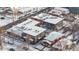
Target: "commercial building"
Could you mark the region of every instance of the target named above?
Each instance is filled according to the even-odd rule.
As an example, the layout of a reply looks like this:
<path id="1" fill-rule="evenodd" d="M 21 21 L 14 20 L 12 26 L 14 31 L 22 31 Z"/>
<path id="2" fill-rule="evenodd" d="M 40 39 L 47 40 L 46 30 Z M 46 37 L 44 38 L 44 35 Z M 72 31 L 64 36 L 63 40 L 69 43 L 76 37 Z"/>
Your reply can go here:
<path id="1" fill-rule="evenodd" d="M 50 15 L 46 13 L 41 13 L 31 18 L 41 21 L 41 22 L 45 28 L 46 26 L 47 28 L 48 29 L 52 29 L 52 30 L 56 28 L 57 30 L 61 29 L 63 25 L 63 21 L 64 19 L 56 16 Z"/>
<path id="2" fill-rule="evenodd" d="M 54 9 L 62 12 L 62 14 L 69 14 L 70 13 L 69 9 L 61 7 L 55 7 Z"/>
<path id="3" fill-rule="evenodd" d="M 44 38 L 46 40 L 43 40 L 42 44 L 49 46 L 49 45 L 53 45 L 59 41 L 60 40 L 64 38 L 64 34 L 54 31 L 52 32 L 47 36 Z"/>
<path id="4" fill-rule="evenodd" d="M 24 22 L 13 27 L 7 30 L 9 34 L 10 34 L 21 37 L 25 39 L 26 39 L 30 40 L 31 38 L 31 42 L 32 41 L 35 43 L 45 36 L 45 33 L 46 29 L 36 26 L 35 25 L 39 24 L 39 22 L 31 19 L 29 19 Z M 29 38 L 30 36 L 30 39 Z"/>

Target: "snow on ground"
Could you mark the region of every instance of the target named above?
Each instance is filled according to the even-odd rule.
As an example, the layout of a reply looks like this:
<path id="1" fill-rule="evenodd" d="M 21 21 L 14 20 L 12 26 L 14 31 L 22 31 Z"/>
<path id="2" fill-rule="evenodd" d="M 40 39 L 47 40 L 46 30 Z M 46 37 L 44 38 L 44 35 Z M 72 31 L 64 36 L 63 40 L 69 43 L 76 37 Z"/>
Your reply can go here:
<path id="1" fill-rule="evenodd" d="M 3 17 L 6 19 L 0 19 L 0 27 L 7 25 L 10 23 L 13 23 L 11 22 L 16 21 L 20 19 L 15 19 L 15 21 L 13 16 L 6 15 L 8 16 Z M 0 17 L 1 17 L 1 16 L 0 15 Z"/>
<path id="2" fill-rule="evenodd" d="M 21 41 L 20 39 L 16 39 L 8 37 L 5 37 L 5 40 L 4 45 L 5 43 L 3 50 L 7 51 L 8 50 L 11 48 L 12 48 L 17 51 L 26 51 L 20 47 L 23 45 L 28 46 L 28 43 L 26 42 Z M 34 46 L 30 45 L 29 45 L 29 50 L 27 51 L 39 51 L 36 49 L 32 47 Z M 17 48 L 18 47 L 20 48 Z"/>

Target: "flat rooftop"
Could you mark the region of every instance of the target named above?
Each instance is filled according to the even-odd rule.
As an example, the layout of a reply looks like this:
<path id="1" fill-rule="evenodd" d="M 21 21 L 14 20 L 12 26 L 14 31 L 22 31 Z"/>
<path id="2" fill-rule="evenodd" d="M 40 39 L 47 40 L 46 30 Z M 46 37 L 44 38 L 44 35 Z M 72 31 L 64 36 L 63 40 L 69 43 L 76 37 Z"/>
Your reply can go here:
<path id="1" fill-rule="evenodd" d="M 32 17 L 37 19 L 40 20 L 41 20 L 48 23 L 55 24 L 56 24 L 61 21 L 65 19 L 55 16 L 44 13 L 42 13 L 40 14 L 36 15 L 38 16 Z"/>
<path id="2" fill-rule="evenodd" d="M 51 41 L 52 41 L 59 38 L 63 36 L 63 34 L 55 31 L 51 32 L 47 37 L 45 37 L 46 40 Z"/>
<path id="3" fill-rule="evenodd" d="M 64 12 L 66 14 L 70 13 L 69 9 L 61 7 L 56 7 L 53 9 L 58 10 Z"/>
<path id="4" fill-rule="evenodd" d="M 40 7 L 42 8 L 36 7 L 19 7 L 18 10 L 24 13 L 24 12 L 29 13 L 36 11 L 39 11 L 46 8 L 47 7 Z"/>
<path id="5" fill-rule="evenodd" d="M 46 29 L 36 26 L 28 26 L 27 25 L 26 30 L 22 31 L 25 33 L 33 36 L 36 36 L 46 31 Z"/>
<path id="6" fill-rule="evenodd" d="M 16 26 L 20 27 L 18 26 L 22 27 L 20 26 L 32 25 L 32 26 L 35 25 L 39 24 L 40 22 L 37 21 L 32 19 L 27 19 L 27 20 L 17 25 Z"/>
<path id="7" fill-rule="evenodd" d="M 36 36 L 45 31 L 46 29 L 36 26 L 34 26 L 40 22 L 37 22 L 37 21 L 30 19 L 29 19 L 24 22 L 13 27 L 8 30 L 10 32 L 12 32 L 16 34 L 21 36 L 22 33 L 24 33 L 34 36 Z"/>
<path id="8" fill-rule="evenodd" d="M 53 9 L 47 13 L 51 13 L 57 15 L 61 15 L 62 13 L 62 11 L 57 10 Z"/>

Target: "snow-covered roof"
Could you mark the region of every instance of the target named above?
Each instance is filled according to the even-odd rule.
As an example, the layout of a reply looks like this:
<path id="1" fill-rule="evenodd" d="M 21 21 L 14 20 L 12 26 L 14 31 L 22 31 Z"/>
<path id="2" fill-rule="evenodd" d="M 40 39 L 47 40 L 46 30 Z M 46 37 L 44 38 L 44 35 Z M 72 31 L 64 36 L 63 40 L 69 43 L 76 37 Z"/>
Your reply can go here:
<path id="1" fill-rule="evenodd" d="M 56 24 L 61 21 L 65 19 L 59 17 L 50 15 L 45 13 L 42 13 L 34 17 L 35 18 L 43 21 L 46 22 L 53 24 Z"/>
<path id="2" fill-rule="evenodd" d="M 64 12 L 66 14 L 70 13 L 69 9 L 61 7 L 56 7 L 53 9 L 58 10 Z"/>
<path id="3" fill-rule="evenodd" d="M 46 40 L 51 41 L 52 41 L 59 38 L 63 36 L 63 34 L 58 32 L 52 31 L 54 32 L 52 32 L 46 37 L 45 38 Z"/>
<path id="4" fill-rule="evenodd" d="M 54 17 L 47 19 L 44 21 L 52 24 L 56 24 L 63 20 L 62 18 L 58 17 Z"/>
<path id="5" fill-rule="evenodd" d="M 41 20 L 43 20 L 50 15 L 45 13 L 41 13 L 33 17 Z"/>
<path id="6" fill-rule="evenodd" d="M 58 10 L 52 9 L 52 10 L 48 12 L 50 13 L 58 15 L 61 15 L 62 13 L 63 12 Z"/>
<path id="7" fill-rule="evenodd" d="M 23 31 L 24 33 L 34 36 L 36 36 L 43 32 L 45 32 L 46 29 L 36 26 L 29 26 L 25 28 L 27 29 Z"/>
<path id="8" fill-rule="evenodd" d="M 21 35 L 23 32 L 30 35 L 35 36 L 45 31 L 47 29 L 40 28 L 42 27 L 34 26 L 40 22 L 37 22 L 37 21 L 30 19 L 29 19 L 24 22 L 13 27 L 8 30 L 10 32 L 12 32 L 20 36 L 21 36 Z"/>
<path id="9" fill-rule="evenodd" d="M 19 27 L 24 26 L 29 25 L 27 26 L 31 25 L 34 26 L 32 25 L 36 25 L 40 23 L 41 22 L 36 21 L 32 19 L 27 19 L 27 20 L 17 25 L 18 27 L 21 26 Z"/>
<path id="10" fill-rule="evenodd" d="M 41 8 L 37 7 L 19 7 L 18 10 L 22 12 L 30 12 L 39 11 L 46 8 L 47 7 L 39 7 Z"/>
<path id="11" fill-rule="evenodd" d="M 19 7 L 18 10 L 22 12 L 26 12 L 25 11 L 27 12 L 33 9 L 34 8 L 28 7 Z"/>

